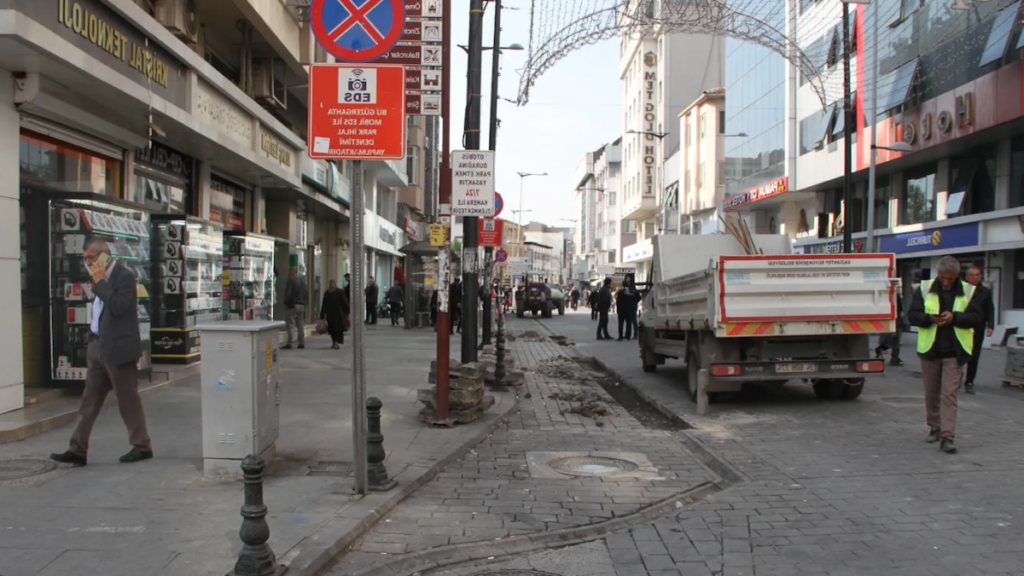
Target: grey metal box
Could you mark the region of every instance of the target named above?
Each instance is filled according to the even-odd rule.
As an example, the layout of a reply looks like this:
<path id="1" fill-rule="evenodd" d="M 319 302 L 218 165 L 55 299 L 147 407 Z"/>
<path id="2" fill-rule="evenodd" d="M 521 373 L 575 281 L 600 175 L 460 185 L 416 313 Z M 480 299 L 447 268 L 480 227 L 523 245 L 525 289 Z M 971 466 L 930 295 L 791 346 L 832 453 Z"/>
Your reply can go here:
<path id="1" fill-rule="evenodd" d="M 279 436 L 279 407 L 280 399 L 278 354 L 279 346 L 279 331 L 286 325 L 279 321 L 226 321 L 199 325 L 202 359 L 201 376 L 202 427 L 204 466 L 208 473 L 211 469 L 211 460 L 239 461 L 249 454 L 260 455 L 273 447 Z M 230 470 L 232 462 L 224 462 Z"/>

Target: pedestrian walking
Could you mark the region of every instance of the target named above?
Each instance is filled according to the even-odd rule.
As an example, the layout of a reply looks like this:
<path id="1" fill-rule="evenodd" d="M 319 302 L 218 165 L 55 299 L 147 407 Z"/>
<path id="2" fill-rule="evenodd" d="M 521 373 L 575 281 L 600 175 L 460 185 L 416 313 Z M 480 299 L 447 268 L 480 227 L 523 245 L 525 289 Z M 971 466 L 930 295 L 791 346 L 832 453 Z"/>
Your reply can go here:
<path id="1" fill-rule="evenodd" d="M 917 351 L 920 357 L 925 393 L 926 419 L 929 431 L 926 441 L 932 443 L 941 441 L 940 446 L 943 451 L 950 454 L 956 453 L 955 438 L 959 391 L 963 366 L 971 359 L 974 343 L 974 331 L 983 318 L 980 300 L 974 298 L 975 286 L 959 280 L 960 262 L 951 256 L 944 256 L 936 264 L 938 280 L 923 280 L 918 290 L 914 290 L 912 303 L 908 313 L 908 322 L 918 328 Z"/>
<path id="2" fill-rule="evenodd" d="M 389 313 L 392 326 L 397 326 L 399 322 L 398 321 L 401 313 L 404 300 L 404 290 L 401 283 L 396 282 L 387 292 L 387 298 L 389 302 Z"/>
<path id="3" fill-rule="evenodd" d="M 639 304 L 639 295 L 628 281 L 625 281 L 621 289 L 616 292 L 616 307 L 618 323 L 618 336 L 617 341 L 628 340 L 632 339 L 634 332 L 634 319 L 636 315 L 636 309 Z"/>
<path id="4" fill-rule="evenodd" d="M 967 272 L 966 281 L 975 287 L 974 299 L 978 300 L 981 309 L 982 317 L 975 329 L 974 335 L 972 355 L 967 367 L 965 379 L 965 392 L 969 394 L 975 394 L 975 382 L 983 344 L 985 337 L 991 337 L 994 330 L 994 306 L 992 294 L 992 290 L 981 284 L 983 272 L 980 266 L 974 265 Z"/>
<path id="5" fill-rule="evenodd" d="M 463 313 L 462 315 L 463 286 L 460 278 L 456 278 L 450 286 L 449 298 L 450 320 L 450 325 L 449 327 L 451 335 L 457 332 L 461 333 Z"/>
<path id="6" fill-rule="evenodd" d="M 903 362 L 900 358 L 901 338 L 903 319 L 903 300 L 902 295 L 897 293 L 897 309 L 896 328 L 895 332 L 882 335 L 879 340 L 879 344 L 875 350 L 875 357 L 881 359 L 885 351 L 891 350 L 890 360 L 889 365 L 895 367 L 903 366 Z"/>
<path id="7" fill-rule="evenodd" d="M 608 332 L 609 312 L 614 300 L 611 290 L 611 278 L 606 278 L 598 295 L 596 308 L 598 312 L 599 316 L 597 331 L 597 340 L 611 340 L 612 338 Z"/>
<path id="8" fill-rule="evenodd" d="M 347 272 L 344 276 L 344 280 L 345 284 L 343 289 L 347 300 L 351 303 L 351 276 Z"/>
<path id="9" fill-rule="evenodd" d="M 351 309 L 350 303 L 344 290 L 339 289 L 335 280 L 331 280 L 322 300 L 320 319 L 326 321 L 328 334 L 332 337 L 332 349 L 339 349 L 340 345 L 344 344 L 344 333 L 348 328 L 349 316 Z"/>
<path id="10" fill-rule="evenodd" d="M 591 309 L 591 320 L 598 320 L 598 303 L 600 294 L 600 290 L 596 290 L 590 292 L 588 299 L 588 304 Z"/>
<path id="11" fill-rule="evenodd" d="M 377 324 L 377 308 L 379 296 L 379 288 L 375 282 L 374 277 L 369 276 L 367 285 L 364 290 L 365 302 L 365 324 Z"/>
<path id="12" fill-rule="evenodd" d="M 297 267 L 293 266 L 289 268 L 289 276 L 285 284 L 284 302 L 286 309 L 286 321 L 288 340 L 283 349 L 291 349 L 293 341 L 297 341 L 298 349 L 304 349 L 305 327 L 305 313 L 308 289 L 305 280 L 299 275 Z M 292 334 L 297 331 L 297 337 Z"/>
<path id="13" fill-rule="evenodd" d="M 68 451 L 51 454 L 50 458 L 56 462 L 78 466 L 86 466 L 91 431 L 109 393 L 113 388 L 121 417 L 128 431 L 131 450 L 120 458 L 121 463 L 133 463 L 152 458 L 153 452 L 147 428 L 144 408 L 138 390 L 138 372 L 137 363 L 142 354 L 141 339 L 139 331 L 137 285 L 135 276 L 131 270 L 113 258 L 106 241 L 94 237 L 86 242 L 83 256 L 92 278 L 93 314 L 88 335 L 86 356 L 87 368 L 86 379 L 79 410 L 79 420 L 71 437 Z"/>

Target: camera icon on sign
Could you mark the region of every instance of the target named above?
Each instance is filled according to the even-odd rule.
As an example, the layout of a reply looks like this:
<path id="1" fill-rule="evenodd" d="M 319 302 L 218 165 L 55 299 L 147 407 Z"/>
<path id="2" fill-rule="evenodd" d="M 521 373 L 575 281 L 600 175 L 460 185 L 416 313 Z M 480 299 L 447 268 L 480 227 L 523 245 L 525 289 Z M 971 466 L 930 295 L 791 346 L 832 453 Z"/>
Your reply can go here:
<path id="1" fill-rule="evenodd" d="M 366 80 L 359 78 L 348 79 L 348 91 L 363 91 L 367 90 L 367 84 Z"/>

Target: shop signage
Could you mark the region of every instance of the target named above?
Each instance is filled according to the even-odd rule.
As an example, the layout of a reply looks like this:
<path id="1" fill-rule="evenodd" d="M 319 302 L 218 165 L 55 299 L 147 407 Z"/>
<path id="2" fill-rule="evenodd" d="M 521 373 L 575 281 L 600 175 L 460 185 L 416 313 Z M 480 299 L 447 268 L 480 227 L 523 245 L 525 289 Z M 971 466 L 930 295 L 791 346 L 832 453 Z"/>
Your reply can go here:
<path id="1" fill-rule="evenodd" d="M 452 216 L 462 216 L 493 217 L 495 213 L 495 155 L 493 151 L 463 150 L 451 152 L 452 174 Z"/>
<path id="2" fill-rule="evenodd" d="M 429 235 L 430 245 L 433 247 L 440 247 L 444 245 L 447 237 L 446 227 L 442 224 L 438 223 L 433 223 L 429 225 Z"/>
<path id="3" fill-rule="evenodd" d="M 841 240 L 835 240 L 831 241 L 806 245 L 802 246 L 803 254 L 839 254 L 843 253 L 843 244 Z M 864 252 L 865 243 L 865 239 L 861 238 L 856 238 L 851 241 L 853 252 L 860 253 Z"/>
<path id="4" fill-rule="evenodd" d="M 155 141 L 151 141 L 149 147 L 136 149 L 134 153 L 134 162 L 160 171 L 172 174 L 186 181 L 191 182 L 193 167 L 193 159 L 181 153 Z"/>
<path id="5" fill-rule="evenodd" d="M 245 228 L 244 223 L 246 196 L 247 190 L 227 180 L 211 175 L 210 182 L 211 197 L 210 202 L 210 220 L 224 225 L 227 229 L 237 229 L 241 230 Z"/>
<path id="6" fill-rule="evenodd" d="M 399 160 L 405 158 L 405 107 L 404 70 L 401 66 L 317 64 L 310 67 L 309 84 L 308 154 L 313 158 L 359 160 Z"/>
<path id="7" fill-rule="evenodd" d="M 778 195 L 787 192 L 788 188 L 788 177 L 781 178 L 732 196 L 726 199 L 722 206 L 726 210 L 732 209 Z"/>
<path id="8" fill-rule="evenodd" d="M 627 263 L 641 261 L 649 259 L 653 257 L 653 245 L 650 239 L 623 248 L 623 261 Z"/>
<path id="9" fill-rule="evenodd" d="M 404 220 L 404 229 L 407 234 L 412 238 L 417 238 L 419 234 L 417 229 L 416 222 L 407 217 Z"/>
<path id="10" fill-rule="evenodd" d="M 642 148 L 643 170 L 643 197 L 654 198 L 656 151 L 655 135 L 657 122 L 656 109 L 656 70 L 651 69 L 644 72 L 644 94 L 643 98 L 644 112 L 644 138 L 645 142 Z M 648 52 L 644 57 L 644 63 L 650 68 L 654 68 L 658 62 L 655 52 Z"/>
<path id="11" fill-rule="evenodd" d="M 247 149 L 252 149 L 253 124 L 252 118 L 239 107 L 214 88 L 200 79 L 197 83 L 195 111 L 196 115 L 213 124 L 224 134 Z"/>
<path id="12" fill-rule="evenodd" d="M 913 145 L 919 140 L 926 141 L 932 140 L 936 127 L 941 134 L 949 134 L 954 125 L 958 128 L 963 128 L 974 124 L 974 92 L 967 92 L 956 96 L 955 101 L 955 111 L 943 110 L 936 117 L 930 112 L 923 114 L 917 126 L 912 122 L 906 122 L 903 128 L 902 138 L 905 143 Z"/>
<path id="13" fill-rule="evenodd" d="M 89 55 L 94 56 L 141 85 L 151 87 L 155 93 L 180 108 L 185 108 L 185 83 L 183 79 L 185 69 L 177 59 L 149 39 L 126 20 L 99 0 L 27 0 L 16 4 L 17 8 L 29 17 L 52 30 Z"/>
<path id="14" fill-rule="evenodd" d="M 276 161 L 281 165 L 288 167 L 292 167 L 292 154 L 285 145 L 282 144 L 275 136 L 261 128 L 261 149 L 267 158 Z"/>
<path id="15" fill-rule="evenodd" d="M 159 334 L 161 330 L 155 328 L 151 330 L 153 334 L 153 356 L 156 358 L 184 360 L 188 358 L 190 362 L 195 360 L 194 356 L 199 355 L 201 347 L 200 332 L 195 330 L 189 331 L 183 335 L 175 329 L 172 334 Z"/>
<path id="16" fill-rule="evenodd" d="M 307 154 L 300 156 L 301 169 L 301 173 L 304 180 L 324 191 L 330 191 L 330 186 L 329 175 L 331 171 L 330 165 L 327 161 L 310 159 Z"/>
<path id="17" fill-rule="evenodd" d="M 378 235 L 381 241 L 392 246 L 395 246 L 395 237 L 396 235 L 382 226 L 379 229 Z"/>
<path id="18" fill-rule="evenodd" d="M 900 254 L 905 253 L 937 251 L 948 249 L 970 247 L 978 245 L 980 236 L 978 222 L 935 229 L 923 230 L 880 237 L 879 243 L 879 252 Z"/>

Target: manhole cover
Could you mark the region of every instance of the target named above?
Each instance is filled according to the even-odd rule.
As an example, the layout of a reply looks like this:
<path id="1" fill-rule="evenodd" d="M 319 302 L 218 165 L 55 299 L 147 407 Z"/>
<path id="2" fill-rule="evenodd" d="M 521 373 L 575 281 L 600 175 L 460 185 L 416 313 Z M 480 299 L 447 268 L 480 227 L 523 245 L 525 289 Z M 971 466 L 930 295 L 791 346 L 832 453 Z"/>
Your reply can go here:
<path id="1" fill-rule="evenodd" d="M 308 466 L 307 476 L 337 476 L 341 477 L 348 476 L 351 472 L 352 464 L 338 461 L 320 461 L 313 465 Z"/>
<path id="2" fill-rule="evenodd" d="M 604 457 L 575 456 L 569 457 L 557 458 L 548 462 L 547 466 L 560 473 L 568 475 L 581 476 L 601 476 L 624 472 L 631 472 L 637 470 L 638 466 L 634 463 L 626 460 Z"/>
<path id="3" fill-rule="evenodd" d="M 0 460 L 0 481 L 6 481 L 17 480 L 40 475 L 45 474 L 57 468 L 57 464 L 51 460 L 37 459 L 30 459 L 20 459 Z"/>
<path id="4" fill-rule="evenodd" d="M 497 570 L 499 571 L 480 572 L 471 576 L 558 576 L 558 574 L 553 574 L 550 572 L 542 572 L 539 570 Z"/>
<path id="5" fill-rule="evenodd" d="M 473 576 L 560 576 L 556 574 L 536 570 L 508 569 L 507 570 L 503 570 L 483 572 L 472 575 Z"/>

